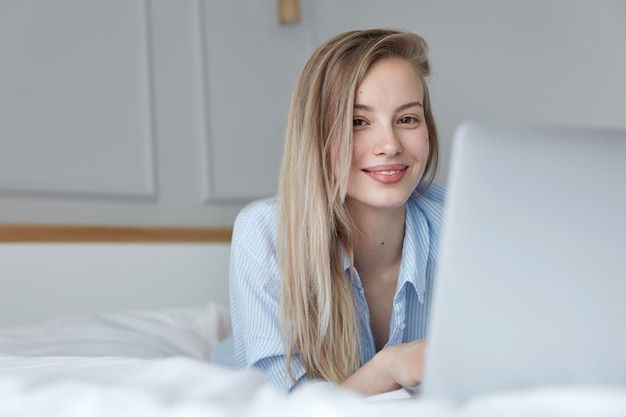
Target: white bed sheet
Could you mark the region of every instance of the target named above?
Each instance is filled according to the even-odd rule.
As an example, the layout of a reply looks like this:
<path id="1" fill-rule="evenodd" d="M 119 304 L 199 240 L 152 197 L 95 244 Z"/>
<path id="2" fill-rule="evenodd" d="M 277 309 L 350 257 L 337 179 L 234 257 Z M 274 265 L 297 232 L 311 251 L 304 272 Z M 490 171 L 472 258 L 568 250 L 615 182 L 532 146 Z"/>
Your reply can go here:
<path id="1" fill-rule="evenodd" d="M 460 406 L 440 401 L 417 399 L 381 400 L 373 402 L 325 384 L 313 384 L 300 388 L 288 396 L 278 392 L 264 376 L 254 371 L 237 371 L 195 359 L 178 357 L 151 359 L 124 358 L 36 357 L 0 357 L 0 416 L 119 416 L 326 416 L 378 416 L 383 415 L 437 417 L 481 416 L 485 417 L 516 416 L 550 417 L 573 416 L 616 417 L 626 415 L 626 391 L 599 387 L 547 388 L 524 392 L 499 394 L 484 397 Z"/>
<path id="2" fill-rule="evenodd" d="M 597 387 L 546 387 L 520 392 L 504 392 L 482 397 L 462 405 L 455 405 L 442 401 L 408 398 L 397 393 L 367 399 L 323 383 L 305 385 L 288 396 L 281 393 L 261 374 L 252 370 L 236 370 L 209 362 L 211 350 L 229 334 L 228 310 L 214 303 L 202 307 L 148 312 L 128 312 L 83 316 L 69 316 L 31 325 L 0 329 L 0 376 L 0 416 L 81 416 L 299 416 L 377 416 L 381 415 L 439 417 L 479 416 L 612 417 L 626 417 L 626 388 Z"/>

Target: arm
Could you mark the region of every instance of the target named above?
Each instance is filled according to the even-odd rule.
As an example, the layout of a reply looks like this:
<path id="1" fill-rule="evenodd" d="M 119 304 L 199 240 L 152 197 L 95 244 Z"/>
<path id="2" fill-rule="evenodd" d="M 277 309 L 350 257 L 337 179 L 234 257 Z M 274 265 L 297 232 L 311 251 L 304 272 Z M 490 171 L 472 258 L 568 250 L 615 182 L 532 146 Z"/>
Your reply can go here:
<path id="1" fill-rule="evenodd" d="M 381 350 L 368 362 L 360 368 L 341 385 L 345 388 L 355 391 L 367 396 L 378 394 L 398 389 L 404 386 L 411 387 L 416 386 L 421 382 L 426 344 L 426 339 L 416 340 L 416 341 L 389 346 Z"/>
<path id="2" fill-rule="evenodd" d="M 283 344 L 280 311 L 280 298 L 281 278 L 276 261 L 273 213 L 272 206 L 265 203 L 256 203 L 243 210 L 235 222 L 231 246 L 229 280 L 230 284 L 230 305 L 236 361 L 239 368 L 257 368 L 265 374 L 283 391 L 288 391 L 293 388 L 293 382 L 288 378 L 285 363 L 285 349 Z M 295 378 L 302 379 L 305 373 L 301 363 L 294 359 L 292 370 Z"/>

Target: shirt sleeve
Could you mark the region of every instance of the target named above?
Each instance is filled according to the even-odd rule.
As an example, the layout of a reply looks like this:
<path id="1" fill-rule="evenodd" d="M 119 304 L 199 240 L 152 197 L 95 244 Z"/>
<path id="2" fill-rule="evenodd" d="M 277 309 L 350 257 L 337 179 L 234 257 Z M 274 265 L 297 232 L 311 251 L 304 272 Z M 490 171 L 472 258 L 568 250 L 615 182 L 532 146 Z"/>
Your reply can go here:
<path id="1" fill-rule="evenodd" d="M 285 348 L 283 344 L 280 305 L 281 279 L 275 253 L 275 214 L 272 205 L 258 204 L 243 210 L 238 217 L 234 227 L 231 248 L 230 271 L 229 277 L 231 312 L 236 363 L 239 368 L 256 368 L 265 373 L 278 388 L 286 392 L 292 390 L 295 384 L 287 373 Z M 303 381 L 307 378 L 304 368 L 299 359 L 295 356 L 292 362 L 292 374 L 296 380 Z"/>

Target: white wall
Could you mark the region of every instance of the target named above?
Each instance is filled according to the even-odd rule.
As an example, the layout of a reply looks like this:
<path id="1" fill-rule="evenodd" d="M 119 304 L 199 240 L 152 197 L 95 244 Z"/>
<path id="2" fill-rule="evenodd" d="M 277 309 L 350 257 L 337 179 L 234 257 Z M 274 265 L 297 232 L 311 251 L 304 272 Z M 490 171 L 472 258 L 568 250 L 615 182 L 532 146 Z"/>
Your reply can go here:
<path id="1" fill-rule="evenodd" d="M 474 118 L 557 124 L 626 127 L 626 85 L 621 76 L 626 73 L 626 5 L 618 0 L 579 1 L 571 0 L 508 2 L 493 0 L 431 2 L 424 0 L 302 0 L 302 22 L 282 27 L 277 21 L 275 0 L 143 0 L 84 2 L 80 0 L 1 0 L 0 9 L 0 222 L 91 223 L 230 226 L 238 210 L 250 199 L 274 193 L 282 149 L 282 132 L 290 91 L 305 60 L 321 41 L 342 30 L 377 26 L 404 27 L 422 35 L 430 42 L 433 67 L 431 92 L 441 136 L 442 162 L 439 180 L 445 183 L 450 142 L 454 129 L 463 119 Z"/>

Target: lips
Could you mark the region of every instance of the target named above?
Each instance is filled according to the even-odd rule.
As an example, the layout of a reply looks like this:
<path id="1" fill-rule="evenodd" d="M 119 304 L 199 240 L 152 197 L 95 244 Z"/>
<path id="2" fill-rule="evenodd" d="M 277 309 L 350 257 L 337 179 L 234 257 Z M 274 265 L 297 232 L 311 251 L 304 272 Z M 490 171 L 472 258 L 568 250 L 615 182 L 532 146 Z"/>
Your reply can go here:
<path id="1" fill-rule="evenodd" d="M 366 174 L 377 182 L 385 184 L 392 184 L 400 181 L 404 176 L 407 170 L 408 166 L 401 164 L 394 164 L 392 165 L 384 165 L 366 168 L 362 170 Z"/>

